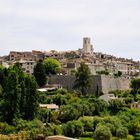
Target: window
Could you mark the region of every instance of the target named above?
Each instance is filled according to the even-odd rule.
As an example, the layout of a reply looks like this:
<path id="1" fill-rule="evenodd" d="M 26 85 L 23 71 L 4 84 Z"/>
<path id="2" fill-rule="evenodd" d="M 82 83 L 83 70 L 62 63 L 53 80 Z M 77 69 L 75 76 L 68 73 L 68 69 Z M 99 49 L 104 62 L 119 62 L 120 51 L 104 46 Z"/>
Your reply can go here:
<path id="1" fill-rule="evenodd" d="M 30 71 L 28 70 L 25 72 L 30 73 Z"/>

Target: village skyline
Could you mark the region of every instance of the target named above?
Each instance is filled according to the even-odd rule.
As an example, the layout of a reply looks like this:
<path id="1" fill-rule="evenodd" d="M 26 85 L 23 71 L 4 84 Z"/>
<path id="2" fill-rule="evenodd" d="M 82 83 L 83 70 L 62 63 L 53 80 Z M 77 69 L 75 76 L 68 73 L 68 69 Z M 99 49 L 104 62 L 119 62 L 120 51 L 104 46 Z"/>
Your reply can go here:
<path id="1" fill-rule="evenodd" d="M 59 51 L 76 50 L 82 47 L 82 41 L 81 41 L 83 37 L 91 37 L 95 51 L 113 55 L 120 57 L 127 58 L 136 60 L 140 60 L 139 54 L 140 50 L 140 17 L 139 19 L 140 11 L 139 6 L 140 2 L 136 0 L 126 0 L 122 1 L 120 0 L 116 1 L 110 0 L 98 0 L 100 1 L 92 0 L 82 0 L 73 1 L 75 0 L 67 1 L 63 0 L 57 1 L 53 1 L 43 0 L 39 1 L 29 0 L 31 1 L 25 0 L 14 1 L 6 0 L 2 0 L 0 3 L 0 22 L 0 56 L 6 55 L 11 51 L 25 51 L 38 50 L 42 51 L 55 50 Z"/>

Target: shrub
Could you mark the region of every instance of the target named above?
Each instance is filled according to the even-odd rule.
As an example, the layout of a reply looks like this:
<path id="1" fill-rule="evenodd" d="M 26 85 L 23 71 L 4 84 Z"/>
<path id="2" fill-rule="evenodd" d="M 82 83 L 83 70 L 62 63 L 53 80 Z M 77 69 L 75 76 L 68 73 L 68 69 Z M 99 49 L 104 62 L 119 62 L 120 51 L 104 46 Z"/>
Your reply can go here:
<path id="1" fill-rule="evenodd" d="M 65 136 L 72 137 L 79 137 L 83 134 L 84 130 L 82 123 L 80 121 L 74 120 L 76 121 L 70 121 L 65 124 L 64 124 L 62 128 L 63 128 L 63 132 Z"/>
<path id="2" fill-rule="evenodd" d="M 94 133 L 94 136 L 95 140 L 110 140 L 110 139 L 112 135 L 110 130 L 107 126 L 103 125 L 98 125 Z"/>
<path id="3" fill-rule="evenodd" d="M 82 137 L 93 137 L 93 132 L 89 132 L 85 131 L 84 133 L 83 131 Z"/>
<path id="4" fill-rule="evenodd" d="M 7 124 L 7 123 L 0 122 L 0 133 L 3 134 L 10 134 L 15 132 L 15 127 Z"/>
<path id="5" fill-rule="evenodd" d="M 134 136 L 130 135 L 128 135 L 127 138 L 127 140 L 134 140 Z"/>
<path id="6" fill-rule="evenodd" d="M 84 131 L 91 132 L 93 131 L 93 117 L 84 116 L 84 117 L 79 118 L 79 122 L 80 120 L 83 125 L 84 129 Z"/>
<path id="7" fill-rule="evenodd" d="M 126 138 L 128 134 L 128 131 L 126 127 L 121 127 L 117 129 L 116 134 L 117 137 L 123 139 L 121 138 Z"/>

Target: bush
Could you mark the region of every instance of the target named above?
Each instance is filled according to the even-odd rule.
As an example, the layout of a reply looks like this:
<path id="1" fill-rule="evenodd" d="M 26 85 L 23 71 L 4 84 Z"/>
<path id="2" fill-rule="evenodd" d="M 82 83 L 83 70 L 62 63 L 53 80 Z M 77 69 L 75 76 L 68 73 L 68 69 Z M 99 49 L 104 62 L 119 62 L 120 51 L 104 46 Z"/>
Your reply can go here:
<path id="1" fill-rule="evenodd" d="M 77 104 L 77 106 L 72 104 L 72 105 L 61 106 L 60 108 L 59 119 L 60 121 L 64 123 L 70 121 L 78 119 L 81 115 L 81 111 L 77 109 L 81 109 L 80 106 L 80 104 Z"/>
<path id="2" fill-rule="evenodd" d="M 127 140 L 134 140 L 134 136 L 130 135 L 128 135 L 127 138 Z"/>
<path id="3" fill-rule="evenodd" d="M 85 131 L 85 133 L 84 131 L 81 137 L 93 137 L 93 132 L 89 132 Z"/>
<path id="4" fill-rule="evenodd" d="M 47 130 L 44 126 L 42 122 L 36 119 L 35 119 L 32 121 L 28 121 L 20 119 L 18 121 L 17 119 L 16 125 L 16 129 L 19 131 L 25 131 L 29 133 L 27 134 L 31 137 L 29 138 L 36 138 L 39 134 L 43 134 L 45 137 L 47 134 Z"/>
<path id="5" fill-rule="evenodd" d="M 76 121 L 70 121 L 65 124 L 64 124 L 62 128 L 63 128 L 63 132 L 65 136 L 72 137 L 78 137 L 82 136 L 82 135 L 84 131 L 84 129 L 82 123 L 80 121 L 74 120 Z"/>
<path id="6" fill-rule="evenodd" d="M 121 127 L 117 129 L 116 134 L 117 137 L 123 139 L 121 138 L 126 138 L 128 134 L 128 131 L 126 127 Z"/>
<path id="7" fill-rule="evenodd" d="M 89 117 L 86 116 L 79 118 L 79 122 L 80 120 L 83 125 L 84 129 L 84 131 L 91 132 L 93 131 L 93 117 Z"/>
<path id="8" fill-rule="evenodd" d="M 62 135 L 62 128 L 58 125 L 56 125 L 52 123 L 47 123 L 46 126 L 47 132 L 47 136 L 56 135 Z"/>
<path id="9" fill-rule="evenodd" d="M 107 126 L 103 125 L 98 125 L 94 133 L 94 136 L 95 140 L 110 140 L 110 139 L 112 135 L 110 130 Z"/>
<path id="10" fill-rule="evenodd" d="M 0 122 L 0 133 L 3 134 L 10 134 L 15 132 L 15 127 L 7 124 L 8 123 L 4 123 Z"/>
<path id="11" fill-rule="evenodd" d="M 135 136 L 135 140 L 140 140 L 140 133 L 136 133 Z"/>

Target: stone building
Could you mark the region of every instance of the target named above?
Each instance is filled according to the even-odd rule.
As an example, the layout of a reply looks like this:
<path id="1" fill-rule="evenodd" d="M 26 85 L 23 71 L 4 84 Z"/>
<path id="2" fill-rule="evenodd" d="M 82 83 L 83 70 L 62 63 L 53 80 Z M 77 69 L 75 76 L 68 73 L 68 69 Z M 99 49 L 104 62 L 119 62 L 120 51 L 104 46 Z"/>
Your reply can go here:
<path id="1" fill-rule="evenodd" d="M 82 51 L 83 53 L 87 53 L 92 54 L 93 52 L 93 46 L 91 45 L 90 38 L 86 37 L 84 37 L 83 40 L 83 47 Z"/>
<path id="2" fill-rule="evenodd" d="M 21 65 L 23 72 L 25 72 L 31 75 L 32 73 L 33 75 L 34 66 L 36 65 L 36 61 L 29 61 L 22 60 L 18 61 Z M 15 61 L 15 63 L 16 63 L 16 62 Z"/>
<path id="3" fill-rule="evenodd" d="M 139 102 L 135 102 L 131 103 L 130 107 L 132 108 L 139 109 L 140 111 L 140 102 L 138 101 Z"/>
<path id="4" fill-rule="evenodd" d="M 36 61 L 36 56 L 31 53 L 33 52 L 23 52 L 11 51 L 9 55 L 9 61 L 18 61 L 22 59 L 22 60 L 31 61 Z"/>
<path id="5" fill-rule="evenodd" d="M 70 75 L 71 73 L 71 71 L 75 71 L 79 67 L 81 62 L 82 62 L 86 63 L 89 67 L 92 75 L 96 75 L 102 73 L 99 71 L 104 71 L 109 73 L 109 75 L 116 75 L 119 71 L 122 72 L 122 76 L 130 78 L 140 76 L 140 62 L 134 61 L 132 59 L 118 58 L 112 55 L 102 53 L 93 51 L 93 47 L 91 43 L 91 39 L 88 37 L 84 37 L 83 40 L 83 46 L 81 49 L 74 51 L 69 51 L 59 52 L 54 50 L 47 52 L 48 51 L 43 52 L 34 50 L 31 52 L 21 52 L 11 51 L 8 57 L 4 57 L 6 58 L 4 59 L 8 61 L 9 64 L 11 64 L 16 61 L 16 62 L 21 60 L 28 61 L 37 61 L 41 59 L 42 60 L 45 58 L 54 58 L 61 62 L 62 70 L 62 74 L 66 75 Z M 8 58 L 10 59 L 7 60 L 7 58 Z"/>
<path id="6" fill-rule="evenodd" d="M 21 60 L 30 61 L 34 61 L 43 60 L 45 58 L 45 54 L 42 52 L 33 50 L 32 52 L 23 52 L 11 51 L 9 55 L 9 61 L 17 61 Z"/>

